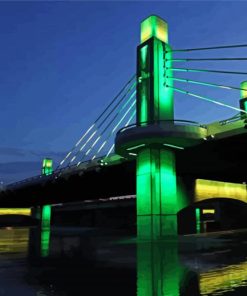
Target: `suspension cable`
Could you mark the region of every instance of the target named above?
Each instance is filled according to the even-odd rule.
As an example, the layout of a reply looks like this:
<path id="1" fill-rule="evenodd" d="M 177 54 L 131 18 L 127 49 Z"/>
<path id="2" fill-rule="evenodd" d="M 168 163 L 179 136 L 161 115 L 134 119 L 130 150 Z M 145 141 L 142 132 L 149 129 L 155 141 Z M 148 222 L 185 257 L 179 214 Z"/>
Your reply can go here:
<path id="1" fill-rule="evenodd" d="M 187 79 L 171 77 L 167 77 L 167 79 L 171 79 L 175 81 L 184 82 L 195 84 L 207 86 L 217 87 L 219 88 L 233 90 L 243 90 L 247 91 L 247 89 L 236 87 L 231 86 L 227 86 L 219 84 L 212 83 L 206 82 L 196 81 L 198 80 Z"/>
<path id="2" fill-rule="evenodd" d="M 106 138 L 106 140 L 105 140 L 103 145 L 101 145 L 100 150 L 99 148 L 95 155 L 96 156 L 103 148 L 106 144 L 110 138 L 114 133 L 118 127 L 127 115 L 132 109 L 136 103 L 136 100 L 134 100 L 131 105 L 120 120 L 116 125 L 112 131 L 110 132 Z M 83 160 L 82 158 L 81 160 Z"/>
<path id="3" fill-rule="evenodd" d="M 202 72 L 213 73 L 230 74 L 243 75 L 247 75 L 247 72 L 241 72 L 229 71 L 217 70 L 201 69 L 197 69 L 181 68 L 171 68 L 169 67 L 165 69 L 167 69 L 173 70 L 173 71 L 190 72 Z"/>
<path id="4" fill-rule="evenodd" d="M 135 94 L 136 91 L 134 91 L 127 101 L 124 104 L 118 111 L 115 115 L 110 121 L 104 129 L 99 135 L 96 139 L 92 145 L 86 153 L 83 153 L 83 155 L 82 160 L 84 157 L 84 156 L 88 155 L 91 150 L 92 150 L 99 140 L 108 129 L 120 113 L 124 110 L 127 105 L 131 100 Z M 89 142 L 89 140 L 93 139 L 94 135 L 95 137 L 96 131 L 95 134 L 85 143 L 84 144 L 77 152 L 73 158 L 71 159 L 70 164 L 77 158 L 79 154 L 81 154 L 83 150 Z M 99 129 L 95 130 L 98 131 Z"/>
<path id="5" fill-rule="evenodd" d="M 183 59 L 183 58 L 181 59 L 166 59 L 166 61 L 181 62 L 185 62 L 202 61 L 246 61 L 247 59 L 247 58 L 187 58 Z"/>
<path id="6" fill-rule="evenodd" d="M 131 121 L 136 114 L 136 110 L 135 109 L 131 116 L 129 120 L 127 122 L 124 127 L 128 126 Z M 108 157 L 114 148 L 115 146 L 115 144 L 113 144 L 104 158 L 105 159 Z"/>
<path id="7" fill-rule="evenodd" d="M 89 140 L 95 135 L 97 131 L 106 121 L 109 117 L 121 103 L 129 92 L 135 87 L 136 83 L 136 81 L 132 82 L 135 77 L 135 74 L 125 85 L 118 94 L 104 110 L 100 115 L 90 127 L 83 135 L 80 139 L 72 149 L 60 163 L 56 169 L 57 170 L 69 157 L 75 150 L 77 147 L 93 128 L 96 128 L 96 131 L 92 134 L 91 135 Z M 121 99 L 118 102 L 110 111 L 107 116 L 106 112 L 109 110 L 113 103 L 115 103 L 117 99 L 118 99 L 120 95 L 122 95 Z M 122 94 L 126 89 L 129 84 L 131 84 L 131 85 L 127 90 L 123 96 Z M 99 123 L 97 128 L 97 122 L 101 119 L 101 123 Z M 75 155 L 71 160 L 70 163 L 75 159 Z M 85 142 L 82 146 L 84 148 L 85 146 Z M 103 119 L 101 118 L 105 115 Z M 77 153 L 81 151 L 80 149 Z M 87 145 L 88 141 L 86 141 Z M 133 82 L 132 84 L 130 83 Z"/>
<path id="8" fill-rule="evenodd" d="M 243 110 L 239 108 L 234 107 L 227 104 L 222 103 L 210 98 L 205 97 L 200 95 L 195 94 L 181 89 L 167 85 L 165 86 L 173 89 L 178 92 L 192 96 L 209 102 L 222 106 L 238 111 L 242 112 L 247 114 L 247 111 Z"/>
<path id="9" fill-rule="evenodd" d="M 94 122 L 86 131 L 77 142 L 73 148 L 69 151 L 65 157 L 59 164 L 55 170 L 57 170 L 66 160 L 74 151 L 81 142 L 95 126 L 97 123 L 104 115 L 109 109 L 111 105 L 115 102 L 128 86 L 133 81 L 136 76 L 137 75 L 133 75 L 131 78 L 124 86 L 119 92 L 108 105 L 104 110 L 97 118 Z"/>
<path id="10" fill-rule="evenodd" d="M 168 51 L 166 52 L 184 52 L 195 51 L 212 50 L 222 49 L 237 48 L 242 48 L 247 47 L 247 44 L 240 44 L 238 45 L 234 45 L 218 46 L 211 47 L 197 48 L 181 49 L 176 49 Z"/>
<path id="11" fill-rule="evenodd" d="M 133 108 L 136 103 L 136 100 L 134 100 L 131 105 L 120 120 L 115 126 L 113 130 L 108 134 L 105 140 L 99 148 L 95 154 L 92 158 L 92 161 L 97 156 L 106 144 L 110 138 L 114 133 L 118 127 L 127 115 Z M 84 159 L 81 159 L 79 163 L 76 165 L 79 165 L 82 161 Z M 133 117 L 133 114 L 132 115 Z"/>

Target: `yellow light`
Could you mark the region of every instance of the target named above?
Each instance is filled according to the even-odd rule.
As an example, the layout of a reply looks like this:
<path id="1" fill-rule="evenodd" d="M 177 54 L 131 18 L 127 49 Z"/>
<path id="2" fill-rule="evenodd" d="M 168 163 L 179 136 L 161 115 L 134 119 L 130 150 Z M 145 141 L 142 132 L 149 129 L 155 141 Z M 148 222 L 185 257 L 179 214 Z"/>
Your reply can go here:
<path id="1" fill-rule="evenodd" d="M 233 287 L 240 286 L 246 286 L 247 274 L 247 262 L 243 262 L 243 263 L 236 265 L 232 265 L 225 267 L 206 272 L 201 274 L 199 279 L 201 296 L 202 295 L 207 295 L 211 294 L 215 291 L 230 291 Z"/>
<path id="2" fill-rule="evenodd" d="M 0 208 L 0 215 L 22 215 L 31 216 L 31 208 Z"/>
<path id="3" fill-rule="evenodd" d="M 243 81 L 241 84 L 241 88 L 240 86 L 241 90 L 241 98 L 247 98 L 247 81 Z"/>
<path id="4" fill-rule="evenodd" d="M 141 44 L 152 37 L 155 37 L 160 40 L 166 43 L 168 43 L 168 26 L 166 22 L 157 16 L 152 15 L 145 19 L 141 24 Z"/>
<path id="5" fill-rule="evenodd" d="M 246 185 L 242 184 L 225 182 L 215 181 L 209 180 L 197 179 L 195 185 L 195 202 L 213 198 L 228 198 L 240 200 L 240 201 L 247 202 L 247 196 Z"/>
<path id="6" fill-rule="evenodd" d="M 215 214 L 215 209 L 203 209 L 202 212 L 204 214 Z"/>

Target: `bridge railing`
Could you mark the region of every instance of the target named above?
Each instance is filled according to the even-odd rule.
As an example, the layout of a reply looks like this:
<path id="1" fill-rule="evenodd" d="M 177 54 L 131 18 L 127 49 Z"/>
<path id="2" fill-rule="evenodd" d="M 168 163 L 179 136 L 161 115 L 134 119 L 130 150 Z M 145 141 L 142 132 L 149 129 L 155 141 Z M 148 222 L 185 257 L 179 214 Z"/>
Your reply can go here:
<path id="1" fill-rule="evenodd" d="M 243 115 L 240 113 L 239 113 L 234 116 L 224 120 L 219 121 L 220 125 L 224 125 L 235 122 L 239 120 L 243 119 Z"/>
<path id="2" fill-rule="evenodd" d="M 92 160 L 87 160 L 83 162 L 78 166 L 77 165 L 77 164 L 69 166 L 64 167 L 56 170 L 52 173 L 49 175 L 42 175 L 42 174 L 31 177 L 6 185 L 6 190 L 8 190 L 16 187 L 20 185 L 24 185 L 25 184 L 43 180 L 56 179 L 64 174 L 73 172 L 79 170 L 86 169 L 94 167 L 101 165 L 101 160 L 105 158 L 105 156 L 101 157 L 99 157 Z"/>
<path id="3" fill-rule="evenodd" d="M 150 121 L 138 123 L 132 124 L 125 127 L 124 127 L 117 132 L 117 135 L 122 133 L 127 130 L 138 127 L 144 127 L 156 125 L 160 125 L 160 126 L 168 124 L 180 125 L 184 125 L 189 126 L 187 125 L 195 126 L 207 129 L 207 126 L 194 121 L 186 120 L 180 120 L 175 119 L 173 120 L 166 120 Z"/>

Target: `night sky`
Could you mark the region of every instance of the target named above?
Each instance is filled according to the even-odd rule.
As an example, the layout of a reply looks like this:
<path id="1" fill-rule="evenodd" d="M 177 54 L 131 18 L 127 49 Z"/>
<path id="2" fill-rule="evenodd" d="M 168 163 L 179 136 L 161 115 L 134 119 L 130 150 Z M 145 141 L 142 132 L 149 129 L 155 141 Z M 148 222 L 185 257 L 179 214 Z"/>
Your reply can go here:
<path id="1" fill-rule="evenodd" d="M 0 96 L 1 100 L 0 117 L 0 181 L 7 183 L 29 176 L 39 174 L 42 157 L 51 157 L 56 161 L 61 160 L 66 153 L 130 77 L 135 73 L 136 61 L 136 47 L 139 42 L 139 26 L 141 21 L 151 14 L 157 14 L 169 23 L 169 43 L 174 48 L 187 48 L 247 43 L 247 3 L 223 1 L 187 1 L 149 1 L 75 2 L 0 2 Z M 194 120 L 204 123 L 226 118 L 235 115 L 235 111 L 200 101 L 197 99 L 180 94 L 175 95 L 176 118 Z M 217 99 L 238 108 L 239 91 L 226 91 L 178 83 L 178 87 Z M 243 76 L 198 74 L 188 75 L 181 72 L 175 74 L 179 77 L 188 77 L 199 80 L 219 83 L 238 87 L 241 81 L 247 78 Z M 247 62 L 209 62 L 186 65 L 191 68 L 212 69 L 234 71 L 247 71 Z M 247 48 L 240 50 L 220 51 L 176 54 L 176 57 L 247 57 Z M 178 67 L 186 67 L 181 62 Z"/>

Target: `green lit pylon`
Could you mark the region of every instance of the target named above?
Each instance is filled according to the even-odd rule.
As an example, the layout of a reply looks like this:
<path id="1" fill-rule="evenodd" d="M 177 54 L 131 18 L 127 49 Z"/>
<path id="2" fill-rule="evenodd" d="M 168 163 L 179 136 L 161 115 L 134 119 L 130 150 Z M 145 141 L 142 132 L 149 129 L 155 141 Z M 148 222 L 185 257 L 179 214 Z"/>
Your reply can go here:
<path id="1" fill-rule="evenodd" d="M 240 109 L 247 111 L 247 81 L 243 81 L 242 83 L 241 81 L 240 89 L 241 87 L 240 95 L 240 99 L 239 103 L 240 105 Z M 246 114 L 242 112 L 241 111 L 241 116 L 242 118 L 246 118 Z"/>
<path id="2" fill-rule="evenodd" d="M 156 239 L 167 236 L 177 235 L 177 187 L 175 161 L 175 156 L 173 150 L 158 146 L 154 143 L 138 152 L 137 159 L 137 230 L 139 239 Z M 163 85 L 172 85 L 171 55 L 171 50 L 168 44 L 168 27 L 166 22 L 157 16 L 150 16 L 141 23 L 141 43 L 137 49 L 137 124 L 146 125 L 157 121 L 168 120 L 172 120 L 174 117 L 173 106 L 174 108 L 172 87 L 167 88 Z"/>
<path id="3" fill-rule="evenodd" d="M 40 237 L 40 253 L 41 257 L 46 257 L 49 255 L 50 241 L 50 231 L 51 211 L 51 205 L 43 205 L 41 209 L 41 227 L 40 232 L 41 230 Z M 47 158 L 46 157 L 43 161 L 42 174 L 46 176 L 52 174 L 53 172 L 53 163 L 51 159 Z"/>

